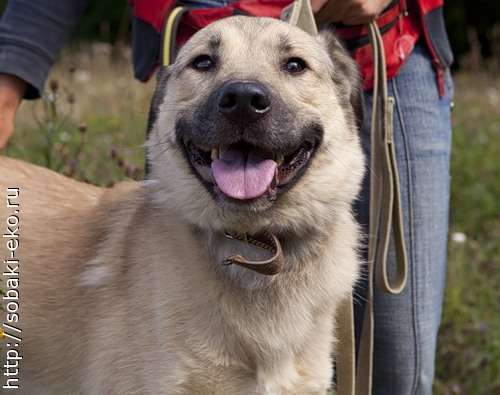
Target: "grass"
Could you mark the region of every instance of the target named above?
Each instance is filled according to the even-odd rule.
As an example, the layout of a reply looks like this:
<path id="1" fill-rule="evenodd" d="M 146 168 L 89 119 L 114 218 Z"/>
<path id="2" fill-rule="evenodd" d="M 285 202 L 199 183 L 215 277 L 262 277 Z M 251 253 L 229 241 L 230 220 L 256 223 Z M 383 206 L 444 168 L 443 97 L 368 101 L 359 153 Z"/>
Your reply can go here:
<path id="1" fill-rule="evenodd" d="M 454 127 L 452 165 L 452 187 L 450 232 L 452 236 L 449 246 L 448 273 L 442 325 L 438 342 L 436 394 L 500 394 L 500 294 L 499 290 L 500 276 L 500 142 L 500 78 L 483 75 L 461 74 L 455 77 L 455 107 L 453 117 Z"/>
<path id="2" fill-rule="evenodd" d="M 439 395 L 464 394 L 500 394 L 500 295 L 499 291 L 500 221 L 500 78 L 463 73 L 456 76 L 452 168 L 452 194 L 448 272 L 442 327 L 438 341 L 437 370 L 435 393 Z M 16 124 L 16 134 L 7 151 L 8 155 L 50 167 L 79 179 L 102 185 L 107 185 L 130 176 L 141 178 L 144 159 L 143 143 L 149 102 L 154 83 L 146 85 L 133 81 L 129 65 L 129 54 L 121 54 L 126 58 L 113 63 L 111 50 L 104 46 L 96 45 L 71 57 L 67 53 L 53 71 L 48 96 L 52 101 L 23 104 Z"/>
<path id="3" fill-rule="evenodd" d="M 46 87 L 47 91 L 43 100 L 23 103 L 17 118 L 15 135 L 6 151 L 7 155 L 23 159 L 50 168 L 78 179 L 105 186 L 124 179 L 129 175 L 133 178 L 141 178 L 144 165 L 144 150 L 142 146 L 144 141 L 149 102 L 155 83 L 143 84 L 134 80 L 131 72 L 129 59 L 113 60 L 113 54 L 108 46 L 94 45 L 85 50 L 74 54 L 66 54 L 53 70 Z M 128 53 L 124 53 L 122 57 L 129 57 Z"/>

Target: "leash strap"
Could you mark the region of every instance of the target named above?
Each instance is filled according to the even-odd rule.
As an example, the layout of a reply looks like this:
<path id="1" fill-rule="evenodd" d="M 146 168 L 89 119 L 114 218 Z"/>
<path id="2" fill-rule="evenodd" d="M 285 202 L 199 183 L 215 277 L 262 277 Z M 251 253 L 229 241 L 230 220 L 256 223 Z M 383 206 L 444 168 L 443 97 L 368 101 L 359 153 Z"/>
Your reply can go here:
<path id="1" fill-rule="evenodd" d="M 401 293 L 405 286 L 408 268 L 404 237 L 399 181 L 393 136 L 393 122 L 394 98 L 388 96 L 385 55 L 382 37 L 376 22 L 372 22 L 369 26 L 369 35 L 373 50 L 374 74 L 374 82 L 371 127 L 370 184 L 368 262 L 368 278 L 367 301 L 365 308 L 358 363 L 356 395 L 370 395 L 372 391 L 373 359 L 374 315 L 373 307 L 375 282 L 384 291 L 395 295 Z M 396 251 L 396 275 L 393 283 L 389 279 L 387 268 L 387 257 L 392 229 L 393 233 Z"/>
<path id="2" fill-rule="evenodd" d="M 188 11 L 188 8 L 178 6 L 173 9 L 170 13 L 166 19 L 164 26 L 162 37 L 162 44 L 160 58 L 163 66 L 168 66 L 172 64 L 175 60 L 176 54 L 176 44 L 177 30 L 181 19 L 184 13 Z"/>
<path id="3" fill-rule="evenodd" d="M 338 314 L 338 329 L 339 339 L 337 359 L 337 394 L 342 395 L 371 395 L 372 391 L 374 318 L 373 303 L 375 282 L 386 292 L 396 295 L 403 291 L 406 283 L 408 266 L 405 246 L 399 180 L 393 137 L 393 122 L 394 98 L 388 96 L 385 50 L 379 26 L 375 20 L 368 25 L 369 39 L 373 49 L 374 77 L 373 102 L 371 119 L 370 192 L 369 210 L 368 273 L 367 295 L 359 353 L 358 370 L 355 370 L 354 319 L 351 295 L 342 305 Z M 284 19 L 310 33 L 318 31 L 311 27 L 311 21 L 314 17 L 308 0 L 296 0 L 291 8 L 284 11 Z M 395 280 L 391 282 L 388 275 L 387 260 L 391 231 L 393 232 L 396 251 L 396 267 Z M 335 11 L 335 1 L 329 1 L 317 17 L 316 21 L 328 22 Z"/>
<path id="4" fill-rule="evenodd" d="M 356 372 L 355 349 L 355 336 L 354 321 L 353 298 L 351 293 L 342 303 L 337 314 L 337 328 L 338 340 L 337 348 L 336 371 L 336 379 L 337 389 L 336 394 L 341 395 L 354 395 L 356 386 Z"/>

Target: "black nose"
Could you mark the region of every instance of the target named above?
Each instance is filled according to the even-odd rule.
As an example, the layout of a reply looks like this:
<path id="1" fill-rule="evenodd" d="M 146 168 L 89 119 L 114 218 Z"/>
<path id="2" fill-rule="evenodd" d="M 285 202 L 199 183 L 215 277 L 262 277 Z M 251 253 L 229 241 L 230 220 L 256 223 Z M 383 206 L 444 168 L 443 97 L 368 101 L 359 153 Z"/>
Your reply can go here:
<path id="1" fill-rule="evenodd" d="M 239 122 L 247 122 L 257 120 L 265 115 L 270 109 L 270 94 L 264 86 L 255 82 L 234 82 L 224 85 L 220 90 L 218 100 L 218 106 L 219 112 L 234 121 Z"/>

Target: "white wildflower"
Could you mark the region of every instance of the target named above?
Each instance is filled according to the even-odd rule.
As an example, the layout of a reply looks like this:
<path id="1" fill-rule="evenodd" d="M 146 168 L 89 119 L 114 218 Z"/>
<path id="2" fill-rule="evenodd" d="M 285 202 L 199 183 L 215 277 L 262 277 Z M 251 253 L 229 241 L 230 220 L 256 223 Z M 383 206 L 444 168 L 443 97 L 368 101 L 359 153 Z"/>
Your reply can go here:
<path id="1" fill-rule="evenodd" d="M 467 237 L 464 233 L 460 232 L 453 232 L 451 236 L 451 240 L 456 243 L 461 244 L 465 243 L 467 239 Z"/>

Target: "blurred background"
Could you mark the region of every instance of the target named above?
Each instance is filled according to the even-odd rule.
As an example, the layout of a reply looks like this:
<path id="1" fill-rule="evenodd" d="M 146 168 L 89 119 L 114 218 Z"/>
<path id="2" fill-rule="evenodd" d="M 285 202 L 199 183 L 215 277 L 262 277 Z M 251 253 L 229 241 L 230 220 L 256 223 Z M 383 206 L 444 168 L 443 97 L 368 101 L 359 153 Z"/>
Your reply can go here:
<path id="1" fill-rule="evenodd" d="M 443 319 L 438 345 L 436 395 L 465 394 L 469 395 L 500 394 L 500 103 L 500 2 L 496 0 L 450 0 L 445 3 L 445 14 L 448 31 L 456 59 L 453 69 L 455 85 L 455 104 L 453 116 L 452 194 L 448 272 Z M 130 18 L 125 0 L 94 1 L 62 53 L 50 76 L 43 99 L 23 104 L 17 120 L 15 137 L 7 148 L 7 154 L 48 167 L 80 180 L 106 186 L 127 178 L 139 179 L 143 177 L 144 152 L 142 146 L 144 138 L 148 106 L 154 83 L 142 84 L 132 78 L 130 55 Z M 0 0 L 0 12 L 7 1 Z"/>

